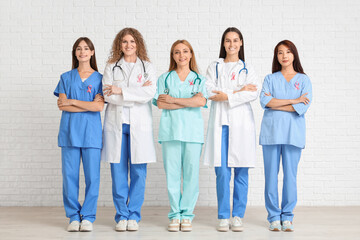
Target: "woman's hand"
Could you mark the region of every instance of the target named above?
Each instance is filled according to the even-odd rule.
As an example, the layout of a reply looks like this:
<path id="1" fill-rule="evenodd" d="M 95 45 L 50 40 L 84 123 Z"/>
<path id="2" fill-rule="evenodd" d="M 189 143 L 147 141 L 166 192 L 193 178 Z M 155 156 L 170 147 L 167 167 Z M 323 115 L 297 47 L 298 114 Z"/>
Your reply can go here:
<path id="1" fill-rule="evenodd" d="M 120 95 L 122 94 L 122 90 L 121 88 L 114 85 L 112 85 L 106 84 L 104 89 L 103 90 L 104 95 L 108 96 L 115 95 Z"/>
<path id="2" fill-rule="evenodd" d="M 221 91 L 215 91 L 215 90 L 211 92 L 216 93 L 216 95 L 209 97 L 210 100 L 215 101 L 219 101 L 219 102 L 228 100 L 228 98 L 227 94 Z"/>
<path id="3" fill-rule="evenodd" d="M 159 101 L 171 104 L 175 103 L 175 98 L 174 98 L 169 95 L 165 94 L 161 94 L 160 96 L 159 94 L 158 101 Z"/>
<path id="4" fill-rule="evenodd" d="M 104 102 L 104 98 L 100 93 L 96 95 L 93 101 L 94 102 Z"/>
<path id="5" fill-rule="evenodd" d="M 147 80 L 142 86 L 142 87 L 151 86 L 152 84 L 153 83 L 149 80 Z"/>
<path id="6" fill-rule="evenodd" d="M 305 96 L 309 93 L 306 93 L 302 95 L 298 98 L 292 100 L 292 104 L 303 103 L 306 105 L 309 104 L 310 100 Z"/>
<path id="7" fill-rule="evenodd" d="M 234 94 L 238 92 L 245 91 L 250 91 L 254 92 L 252 91 L 257 91 L 257 86 L 253 84 L 248 84 L 246 85 L 239 90 L 237 90 L 233 92 Z"/>
<path id="8" fill-rule="evenodd" d="M 57 104 L 59 108 L 61 107 L 68 106 L 72 106 L 73 104 L 73 99 L 61 98 L 60 97 L 57 101 Z"/>

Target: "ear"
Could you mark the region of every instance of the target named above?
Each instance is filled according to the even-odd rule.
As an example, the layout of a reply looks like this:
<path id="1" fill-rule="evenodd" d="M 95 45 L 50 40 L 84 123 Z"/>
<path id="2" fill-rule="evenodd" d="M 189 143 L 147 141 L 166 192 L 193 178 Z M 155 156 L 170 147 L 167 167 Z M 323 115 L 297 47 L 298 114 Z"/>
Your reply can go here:
<path id="1" fill-rule="evenodd" d="M 93 56 L 95 54 L 95 50 L 92 50 L 91 52 L 91 56 Z"/>
<path id="2" fill-rule="evenodd" d="M 243 46 L 243 42 L 244 41 L 240 40 L 240 46 Z"/>

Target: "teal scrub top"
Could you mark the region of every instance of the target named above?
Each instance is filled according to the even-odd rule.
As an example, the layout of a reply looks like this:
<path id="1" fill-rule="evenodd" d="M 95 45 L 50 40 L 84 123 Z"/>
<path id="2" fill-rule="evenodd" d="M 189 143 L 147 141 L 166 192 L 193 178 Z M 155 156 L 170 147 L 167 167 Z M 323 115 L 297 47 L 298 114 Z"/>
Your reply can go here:
<path id="1" fill-rule="evenodd" d="M 260 96 L 260 102 L 262 107 L 265 111 L 263 116 L 259 140 L 261 145 L 289 144 L 301 148 L 305 148 L 305 137 L 306 133 L 305 118 L 305 114 L 312 102 L 312 85 L 307 75 L 299 73 L 297 73 L 288 83 L 280 71 L 266 76 L 265 78 Z M 307 97 L 310 101 L 310 103 L 306 105 L 303 103 L 294 104 L 292 105 L 296 112 L 290 112 L 274 110 L 266 106 L 272 98 L 283 99 L 295 99 L 306 93 L 308 93 Z M 272 96 L 266 96 L 265 93 L 270 93 Z"/>
<path id="2" fill-rule="evenodd" d="M 58 147 L 65 147 L 102 148 L 102 128 L 100 112 L 93 112 L 89 111 L 85 112 L 72 112 L 62 111 L 61 119 L 58 137 Z M 60 93 L 65 93 L 68 99 L 74 99 L 82 101 L 93 101 L 97 94 L 102 94 L 102 75 L 96 71 L 83 82 L 80 77 L 77 69 L 73 69 L 73 70 L 66 72 L 61 75 L 60 80 L 53 94 L 58 97 Z"/>
<path id="3" fill-rule="evenodd" d="M 204 125 L 200 107 L 193 108 L 189 107 L 172 110 L 163 109 L 161 116 L 158 139 L 159 143 L 166 141 L 178 141 L 200 143 L 204 143 Z M 208 97 L 205 85 L 205 77 L 199 74 L 200 82 L 198 79 L 195 84 L 194 82 L 197 76 L 194 72 L 190 72 L 184 82 L 181 81 L 176 71 L 166 72 L 160 76 L 157 82 L 157 91 L 152 102 L 156 106 L 159 95 L 164 94 L 165 86 L 165 79 L 168 74 L 167 83 L 169 91 L 169 95 L 176 98 L 190 98 L 194 95 L 191 94 L 193 90 L 196 92 L 201 92 L 207 100 Z M 204 108 L 207 108 L 206 103 Z"/>

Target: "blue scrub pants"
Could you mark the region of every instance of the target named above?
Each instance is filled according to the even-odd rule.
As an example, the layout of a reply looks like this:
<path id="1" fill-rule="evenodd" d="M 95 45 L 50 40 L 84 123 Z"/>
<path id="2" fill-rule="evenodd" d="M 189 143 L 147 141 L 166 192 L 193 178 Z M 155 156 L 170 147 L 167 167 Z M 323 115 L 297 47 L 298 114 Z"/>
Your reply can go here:
<path id="1" fill-rule="evenodd" d="M 178 141 L 164 141 L 162 144 L 163 159 L 167 182 L 167 187 L 169 200 L 171 209 L 168 215 L 168 219 L 188 219 L 192 220 L 195 216 L 193 213 L 199 194 L 199 164 L 202 146 L 201 143 L 186 142 Z M 183 179 L 183 189 L 181 189 L 181 176 Z"/>
<path id="2" fill-rule="evenodd" d="M 131 164 L 131 157 L 130 134 L 130 124 L 122 124 L 122 137 L 121 156 L 120 163 L 111 163 L 112 189 L 113 199 L 116 211 L 115 220 L 117 223 L 121 220 L 136 220 L 138 223 L 141 219 L 141 208 L 144 201 L 145 185 L 147 170 L 147 164 Z M 128 181 L 129 169 L 130 167 L 130 187 Z"/>
<path id="3" fill-rule="evenodd" d="M 96 218 L 97 203 L 99 191 L 100 179 L 100 167 L 101 149 L 93 148 L 63 147 L 62 148 L 62 164 L 63 186 L 63 199 L 66 217 L 70 218 L 70 222 L 77 221 L 87 220 L 91 222 L 94 222 Z M 82 207 L 78 201 L 79 189 L 79 175 L 81 158 L 82 160 L 86 186 L 85 191 L 85 199 Z"/>
<path id="4" fill-rule="evenodd" d="M 293 211 L 297 202 L 297 171 L 302 149 L 291 145 L 263 145 L 264 173 L 265 171 L 265 205 L 268 212 L 268 221 L 270 222 L 278 220 L 283 221 L 292 221 L 294 216 Z M 282 164 L 284 177 L 283 178 L 283 184 L 281 208 L 279 208 L 278 191 L 278 176 L 280 161 L 280 156 L 282 156 Z"/>
<path id="5" fill-rule="evenodd" d="M 216 183 L 218 206 L 218 219 L 229 219 L 231 210 L 230 207 L 230 191 L 231 169 L 228 165 L 228 157 L 229 135 L 229 127 L 226 125 L 222 125 L 222 134 L 221 157 L 221 167 L 215 167 L 216 179 Z M 234 178 L 233 201 L 233 206 L 232 217 L 239 216 L 237 217 L 243 218 L 245 213 L 247 203 L 248 189 L 248 167 L 234 167 Z"/>

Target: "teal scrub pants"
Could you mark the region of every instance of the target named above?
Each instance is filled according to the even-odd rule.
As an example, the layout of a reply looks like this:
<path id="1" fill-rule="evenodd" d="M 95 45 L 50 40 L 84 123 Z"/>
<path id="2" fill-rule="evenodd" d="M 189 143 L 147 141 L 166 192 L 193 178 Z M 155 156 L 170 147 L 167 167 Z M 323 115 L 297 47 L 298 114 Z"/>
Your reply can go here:
<path id="1" fill-rule="evenodd" d="M 202 146 L 201 143 L 186 142 L 178 141 L 164 141 L 162 144 L 163 159 L 167 182 L 168 195 L 171 209 L 168 215 L 169 219 L 188 219 L 192 220 L 195 216 L 193 213 L 199 194 L 199 164 Z M 183 188 L 181 192 L 181 176 L 183 179 Z"/>

